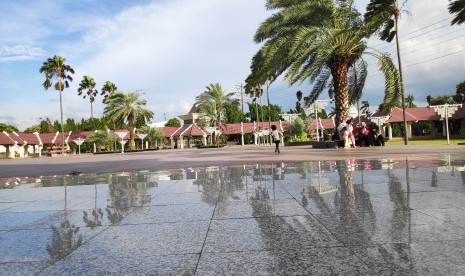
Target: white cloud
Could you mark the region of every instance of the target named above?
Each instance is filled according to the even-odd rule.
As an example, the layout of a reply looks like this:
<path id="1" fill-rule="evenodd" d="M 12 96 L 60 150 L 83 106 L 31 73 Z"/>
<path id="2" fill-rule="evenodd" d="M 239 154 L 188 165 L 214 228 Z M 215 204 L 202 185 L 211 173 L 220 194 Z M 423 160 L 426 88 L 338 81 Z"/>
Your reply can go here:
<path id="1" fill-rule="evenodd" d="M 43 58 L 44 54 L 43 50 L 41 48 L 28 45 L 16 45 L 12 46 L 2 46 L 0 49 L 0 61 L 6 61 L 27 60 L 34 59 Z"/>
<path id="2" fill-rule="evenodd" d="M 149 105 L 154 107 L 155 120 L 161 120 L 164 114 L 174 117 L 190 109 L 196 96 L 205 90 L 206 85 L 216 82 L 221 83 L 225 89 L 231 92 L 235 90 L 235 85 L 244 81 L 249 71 L 251 57 L 259 47 L 251 40 L 259 22 L 266 18 L 267 12 L 264 8 L 265 1 L 229 0 L 225 1 L 207 0 L 179 0 L 179 1 L 155 2 L 145 6 L 137 6 L 123 12 L 111 19 L 101 20 L 85 35 L 82 41 L 73 47 L 66 46 L 62 51 L 70 54 L 79 52 L 79 56 L 74 56 L 76 76 L 73 86 L 77 85 L 83 75 L 92 75 L 100 86 L 107 80 L 113 81 L 123 91 L 143 90 Z"/>

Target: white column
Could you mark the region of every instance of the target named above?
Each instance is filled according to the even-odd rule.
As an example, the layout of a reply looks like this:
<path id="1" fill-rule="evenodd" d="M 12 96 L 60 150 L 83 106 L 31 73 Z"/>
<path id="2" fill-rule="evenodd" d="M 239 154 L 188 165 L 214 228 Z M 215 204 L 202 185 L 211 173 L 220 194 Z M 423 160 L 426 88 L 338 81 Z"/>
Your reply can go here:
<path id="1" fill-rule="evenodd" d="M 179 138 L 180 142 L 180 148 L 183 149 L 184 147 L 184 143 L 183 136 L 180 136 L 180 140 Z"/>
<path id="2" fill-rule="evenodd" d="M 389 135 L 389 139 L 392 139 L 392 128 L 391 124 L 388 124 Z"/>
<path id="3" fill-rule="evenodd" d="M 205 134 L 203 137 L 203 145 L 206 145 L 207 143 L 207 137 Z"/>

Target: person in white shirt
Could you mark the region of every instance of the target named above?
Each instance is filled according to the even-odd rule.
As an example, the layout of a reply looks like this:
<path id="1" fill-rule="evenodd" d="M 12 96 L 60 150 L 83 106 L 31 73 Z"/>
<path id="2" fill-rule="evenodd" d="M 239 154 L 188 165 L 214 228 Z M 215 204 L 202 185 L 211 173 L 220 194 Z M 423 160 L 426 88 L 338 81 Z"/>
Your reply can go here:
<path id="1" fill-rule="evenodd" d="M 272 131 L 271 134 L 273 141 L 274 142 L 276 146 L 275 148 L 275 152 L 280 153 L 279 145 L 280 143 L 280 133 L 277 129 L 275 125 L 272 125 L 271 127 Z"/>

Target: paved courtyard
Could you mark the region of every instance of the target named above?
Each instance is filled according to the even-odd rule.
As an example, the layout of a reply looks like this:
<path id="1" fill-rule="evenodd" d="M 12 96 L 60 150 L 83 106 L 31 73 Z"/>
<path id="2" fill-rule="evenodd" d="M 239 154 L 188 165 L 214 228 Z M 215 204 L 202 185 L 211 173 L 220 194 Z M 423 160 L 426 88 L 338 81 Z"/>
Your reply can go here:
<path id="1" fill-rule="evenodd" d="M 281 155 L 275 154 L 272 147 L 237 147 L 205 150 L 191 149 L 104 155 L 86 155 L 65 157 L 0 160 L 0 270 L 2 275 L 465 275 L 465 150 L 464 146 L 436 147 L 399 147 L 316 150 L 306 147 L 283 147 Z"/>

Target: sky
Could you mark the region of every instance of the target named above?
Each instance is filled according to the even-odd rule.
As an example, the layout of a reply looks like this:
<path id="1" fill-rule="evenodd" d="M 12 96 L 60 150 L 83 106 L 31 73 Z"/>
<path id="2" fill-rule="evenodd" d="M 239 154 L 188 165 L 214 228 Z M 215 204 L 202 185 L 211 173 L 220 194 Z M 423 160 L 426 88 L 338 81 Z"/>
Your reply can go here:
<path id="1" fill-rule="evenodd" d="M 261 46 L 252 41 L 259 24 L 273 13 L 265 9 L 265 0 L 17 0 L 0 0 L 0 122 L 15 126 L 22 130 L 48 117 L 53 121 L 60 119 L 59 94 L 53 89 L 45 90 L 42 86 L 45 77 L 38 71 L 45 60 L 60 54 L 75 71 L 73 83 L 63 93 L 63 105 L 64 117 L 78 120 L 90 118 L 90 102 L 78 95 L 77 88 L 84 75 L 94 77 L 99 91 L 106 81 L 113 81 L 121 92 L 129 92 L 140 90 L 144 93 L 141 97 L 147 100 L 147 108 L 155 113 L 152 123 L 186 114 L 195 102 L 195 97 L 202 93 L 210 83 L 220 83 L 227 92 L 237 92 L 250 72 L 251 58 Z M 400 35 L 405 87 L 406 94 L 413 95 L 417 106 L 426 105 L 426 95 L 454 94 L 456 85 L 465 80 L 465 26 L 450 26 L 451 15 L 447 11 L 448 0 L 406 1 L 400 24 Z M 291 86 L 279 79 L 269 87 L 271 103 L 279 105 L 285 112 L 294 107 L 298 89 L 307 96 L 312 86 L 307 81 L 299 86 Z M 369 72 L 362 100 L 368 100 L 373 112 L 383 99 L 384 81 L 377 68 L 377 62 L 367 57 Z M 395 43 L 387 44 L 374 38 L 367 42 L 369 46 L 391 54 L 395 58 Z M 103 112 L 102 98 L 98 96 L 94 104 L 94 116 L 101 116 Z M 368 0 L 355 0 L 360 12 L 364 12 Z M 327 94 L 322 94 L 319 99 L 328 99 Z"/>

